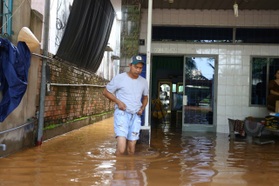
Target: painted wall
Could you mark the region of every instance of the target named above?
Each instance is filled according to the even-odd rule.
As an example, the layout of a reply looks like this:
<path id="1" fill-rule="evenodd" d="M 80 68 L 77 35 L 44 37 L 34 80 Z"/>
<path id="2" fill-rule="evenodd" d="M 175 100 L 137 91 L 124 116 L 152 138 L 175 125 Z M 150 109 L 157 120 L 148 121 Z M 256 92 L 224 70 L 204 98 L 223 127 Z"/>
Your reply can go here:
<path id="1" fill-rule="evenodd" d="M 22 27 L 29 27 L 30 25 L 30 17 L 31 13 L 30 8 L 30 3 L 26 1 L 16 0 L 13 1 L 13 5 L 12 24 L 12 30 L 13 34 L 12 35 L 11 40 L 16 46 L 17 41 L 17 37 L 19 32 Z"/>
<path id="2" fill-rule="evenodd" d="M 248 116 L 261 117 L 267 116 L 268 112 L 266 108 L 256 107 L 250 107 L 249 104 L 250 89 L 249 91 L 250 77 L 250 58 L 253 56 L 279 56 L 279 45 L 269 44 L 271 45 L 251 44 L 208 44 L 164 42 L 152 42 L 152 55 L 159 54 L 164 54 L 179 55 L 183 54 L 188 55 L 217 55 L 218 74 L 217 95 L 217 132 L 224 133 L 228 133 L 228 118 L 237 119 L 243 119 Z M 199 10 L 159 10 L 157 9 L 153 11 L 153 25 L 172 25 L 195 26 L 213 26 L 224 27 L 228 26 L 251 27 L 279 27 L 279 11 L 239 11 L 239 17 L 234 17 L 233 11 Z M 147 10 L 142 10 L 141 31 L 140 38 L 146 40 L 147 32 Z M 146 53 L 146 46 L 140 46 L 140 53 Z"/>

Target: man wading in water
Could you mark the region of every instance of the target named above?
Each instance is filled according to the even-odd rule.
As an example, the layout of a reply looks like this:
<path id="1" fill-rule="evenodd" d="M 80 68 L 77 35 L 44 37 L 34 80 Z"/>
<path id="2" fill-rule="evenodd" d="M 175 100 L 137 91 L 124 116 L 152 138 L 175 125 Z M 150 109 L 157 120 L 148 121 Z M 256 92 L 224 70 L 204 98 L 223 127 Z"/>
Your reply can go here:
<path id="1" fill-rule="evenodd" d="M 114 130 L 116 135 L 117 141 L 116 156 L 123 155 L 127 152 L 129 156 L 135 154 L 135 147 L 136 143 L 139 138 L 139 134 L 141 126 L 141 116 L 148 102 L 148 92 L 149 94 L 148 85 L 146 79 L 140 76 L 144 65 L 144 61 L 140 55 L 135 55 L 137 56 L 133 56 L 131 63 L 129 65 L 130 69 L 129 72 L 125 72 L 117 75 L 107 84 L 103 92 L 103 95 L 115 103 L 114 120 Z"/>

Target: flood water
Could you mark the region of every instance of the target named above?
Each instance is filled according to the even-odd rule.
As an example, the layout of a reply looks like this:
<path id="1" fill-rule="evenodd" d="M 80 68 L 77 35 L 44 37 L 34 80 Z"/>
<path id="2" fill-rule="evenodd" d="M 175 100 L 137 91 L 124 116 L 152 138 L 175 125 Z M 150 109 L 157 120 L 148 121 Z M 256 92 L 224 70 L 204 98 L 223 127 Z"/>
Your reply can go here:
<path id="1" fill-rule="evenodd" d="M 133 156 L 117 157 L 114 155 L 116 143 L 113 131 L 113 117 L 86 127 L 46 141 L 40 146 L 22 151 L 4 158 L 0 158 L 0 185 L 17 186 L 34 186 L 78 185 L 82 186 L 97 185 L 130 186 L 143 186 L 145 185 L 160 186 L 268 186 L 279 185 L 279 143 L 278 139 L 274 144 L 258 145 L 254 143 L 248 143 L 243 140 L 230 141 L 227 134 L 188 133 L 166 127 L 160 127 L 152 130 L 151 142 L 150 146 L 142 144 L 137 144 L 137 153 Z"/>

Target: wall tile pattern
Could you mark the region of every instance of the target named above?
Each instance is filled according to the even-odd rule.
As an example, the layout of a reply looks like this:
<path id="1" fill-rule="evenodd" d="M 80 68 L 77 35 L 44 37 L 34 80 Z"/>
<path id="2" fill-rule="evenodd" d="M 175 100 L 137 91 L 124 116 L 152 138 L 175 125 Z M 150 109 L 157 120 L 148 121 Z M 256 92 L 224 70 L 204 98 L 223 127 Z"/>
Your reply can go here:
<path id="1" fill-rule="evenodd" d="M 166 54 L 179 55 L 183 54 L 188 55 L 213 55 L 217 57 L 217 62 L 215 66 L 218 68 L 217 75 L 217 115 L 216 120 L 217 128 L 217 132 L 224 133 L 228 133 L 228 118 L 239 119 L 243 119 L 248 116 L 261 117 L 268 115 L 267 109 L 262 107 L 251 107 L 249 104 L 249 99 L 250 91 L 249 87 L 250 75 L 250 60 L 252 56 L 268 56 L 279 57 L 279 45 L 270 44 L 261 45 L 263 44 L 203 44 L 175 42 L 152 42 L 152 54 Z M 205 10 L 162 10 L 154 9 L 152 19 L 154 25 L 170 25 L 193 26 L 205 26 L 230 27 L 234 26 L 241 27 L 279 27 L 279 11 L 239 11 L 239 17 L 234 17 L 233 10 L 229 11 Z M 147 33 L 147 10 L 143 10 L 142 15 L 141 30 L 140 39 L 146 39 Z M 140 46 L 140 53 L 146 53 L 146 46 Z"/>

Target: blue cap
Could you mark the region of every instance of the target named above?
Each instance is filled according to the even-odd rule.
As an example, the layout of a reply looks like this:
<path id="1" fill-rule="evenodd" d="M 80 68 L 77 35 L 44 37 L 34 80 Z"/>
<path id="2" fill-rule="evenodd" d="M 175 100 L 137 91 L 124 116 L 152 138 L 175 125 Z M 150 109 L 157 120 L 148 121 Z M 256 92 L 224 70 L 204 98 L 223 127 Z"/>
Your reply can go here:
<path id="1" fill-rule="evenodd" d="M 145 64 L 144 59 L 143 60 L 142 56 L 138 55 L 136 55 L 132 57 L 131 64 L 135 64 L 133 65 L 140 63 L 141 63 Z"/>

